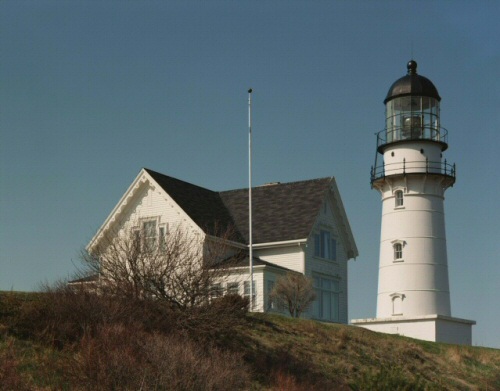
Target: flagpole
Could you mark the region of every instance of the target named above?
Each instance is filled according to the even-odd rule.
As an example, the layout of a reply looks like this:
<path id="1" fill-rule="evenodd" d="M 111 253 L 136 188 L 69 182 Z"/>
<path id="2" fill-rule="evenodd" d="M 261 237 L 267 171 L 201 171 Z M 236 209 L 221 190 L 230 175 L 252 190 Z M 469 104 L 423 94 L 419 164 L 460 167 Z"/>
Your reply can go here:
<path id="1" fill-rule="evenodd" d="M 248 89 L 248 116 L 249 138 L 249 189 L 248 193 L 249 203 L 249 260 L 250 282 L 250 308 L 252 311 L 254 306 L 253 293 L 253 249 L 252 226 L 252 129 L 251 106 L 251 99 L 252 89 Z"/>

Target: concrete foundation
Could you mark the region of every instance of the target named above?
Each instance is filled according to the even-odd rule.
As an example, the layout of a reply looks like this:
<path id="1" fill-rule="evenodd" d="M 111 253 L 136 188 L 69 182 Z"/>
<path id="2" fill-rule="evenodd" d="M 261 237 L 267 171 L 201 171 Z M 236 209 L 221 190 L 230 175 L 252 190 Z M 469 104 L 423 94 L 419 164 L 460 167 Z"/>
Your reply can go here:
<path id="1" fill-rule="evenodd" d="M 410 317 L 374 318 L 352 320 L 353 325 L 365 328 L 373 331 L 391 334 L 395 334 L 428 341 L 465 345 L 472 345 L 472 325 L 476 324 L 475 321 L 439 315 L 424 315 L 426 316 Z"/>

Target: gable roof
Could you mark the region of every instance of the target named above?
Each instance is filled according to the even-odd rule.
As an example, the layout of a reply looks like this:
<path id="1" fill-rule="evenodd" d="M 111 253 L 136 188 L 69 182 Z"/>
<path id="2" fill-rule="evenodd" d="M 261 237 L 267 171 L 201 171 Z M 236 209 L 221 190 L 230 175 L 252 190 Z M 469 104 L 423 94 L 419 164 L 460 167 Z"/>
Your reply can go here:
<path id="1" fill-rule="evenodd" d="M 323 178 L 282 184 L 278 183 L 252 188 L 253 228 L 253 242 L 257 244 L 293 240 L 304 239 L 308 237 L 333 178 Z M 238 241 L 248 244 L 249 240 L 248 213 L 248 189 L 241 189 L 219 192 L 212 191 L 159 173 L 149 169 L 144 169 L 206 233 L 215 234 L 213 226 L 218 225 L 222 228 L 233 226 L 238 234 Z"/>
<path id="2" fill-rule="evenodd" d="M 218 193 L 196 185 L 144 168 L 144 169 L 174 200 L 193 220 L 204 232 L 215 236 L 218 228 L 223 230 L 228 227 L 236 227 L 236 225 Z M 242 241 L 241 235 L 237 232 L 235 240 Z"/>
<path id="3" fill-rule="evenodd" d="M 334 211 L 338 219 L 339 226 L 346 240 L 348 257 L 357 257 L 357 250 L 334 177 L 323 178 L 286 183 L 275 183 L 252 188 L 253 226 L 253 245 L 306 240 L 311 232 L 327 193 L 333 194 Z M 249 244 L 248 211 L 248 189 L 241 189 L 217 192 L 144 168 L 115 207 L 87 247 L 91 247 L 102 233 L 106 230 L 123 210 L 128 201 L 141 184 L 152 180 L 161 187 L 195 224 L 207 234 L 216 237 L 222 234 L 228 228 L 233 229 L 231 240 L 245 245 Z"/>
<path id="4" fill-rule="evenodd" d="M 303 239 L 308 237 L 312 229 L 325 195 L 329 188 L 332 178 L 323 178 L 289 183 L 278 183 L 252 188 L 252 215 L 253 225 L 252 238 L 254 243 L 267 243 Z M 248 194 L 248 189 L 239 189 L 219 193 L 226 206 L 231 213 L 237 229 L 245 239 L 245 243 L 249 243 Z"/>

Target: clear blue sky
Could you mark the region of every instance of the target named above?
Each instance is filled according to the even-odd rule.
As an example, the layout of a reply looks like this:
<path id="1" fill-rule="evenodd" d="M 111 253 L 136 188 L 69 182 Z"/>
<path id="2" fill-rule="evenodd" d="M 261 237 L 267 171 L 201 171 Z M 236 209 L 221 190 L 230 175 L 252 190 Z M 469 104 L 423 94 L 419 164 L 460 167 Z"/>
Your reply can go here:
<path id="1" fill-rule="evenodd" d="M 447 232 L 453 316 L 478 320 L 473 330 L 473 344 L 500 347 L 500 210 L 497 197 L 500 193 L 500 22 L 500 2 L 494 1 L 265 1 L 4 1 L 0 2 L 0 290 L 35 290 L 40 282 L 69 277 L 78 263 L 78 255 L 143 166 L 217 191 L 247 186 L 247 89 L 253 87 L 253 111 L 254 183 L 283 182 L 329 176 L 336 177 L 361 256 L 349 265 L 350 318 L 375 317 L 381 205 L 378 192 L 370 189 L 369 174 L 375 155 L 375 133 L 384 127 L 383 100 L 392 82 L 406 73 L 406 63 L 412 56 L 419 63 L 418 72 L 434 81 L 442 98 L 442 125 L 449 130 L 448 162 L 457 164 L 457 184 L 446 193 Z"/>

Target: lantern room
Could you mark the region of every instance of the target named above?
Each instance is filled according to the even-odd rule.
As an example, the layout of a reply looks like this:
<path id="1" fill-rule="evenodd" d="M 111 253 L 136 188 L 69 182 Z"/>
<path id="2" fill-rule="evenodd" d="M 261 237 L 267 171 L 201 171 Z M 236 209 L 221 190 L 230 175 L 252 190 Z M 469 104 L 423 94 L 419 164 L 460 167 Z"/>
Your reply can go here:
<path id="1" fill-rule="evenodd" d="M 384 101 L 386 108 L 386 128 L 379 134 L 378 151 L 383 154 L 384 146 L 390 143 L 419 140 L 427 140 L 441 143 L 441 150 L 447 149 L 447 137 L 446 130 L 440 127 L 440 96 L 434 84 L 427 78 L 417 74 L 417 62 L 412 60 L 407 63 L 408 74 L 392 84 Z"/>

